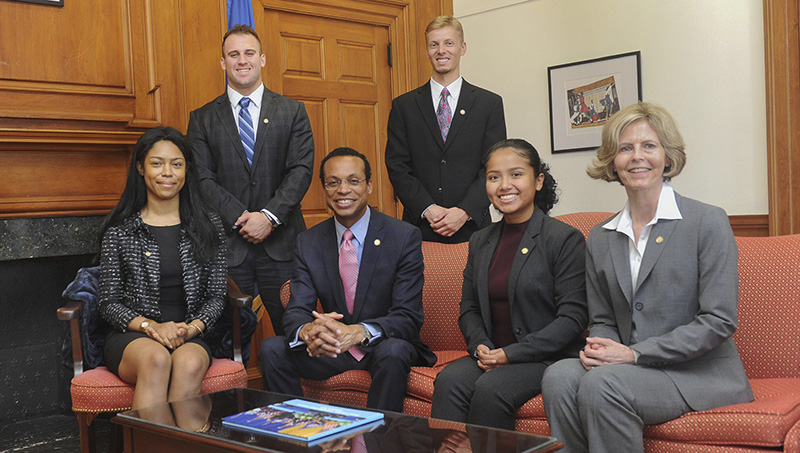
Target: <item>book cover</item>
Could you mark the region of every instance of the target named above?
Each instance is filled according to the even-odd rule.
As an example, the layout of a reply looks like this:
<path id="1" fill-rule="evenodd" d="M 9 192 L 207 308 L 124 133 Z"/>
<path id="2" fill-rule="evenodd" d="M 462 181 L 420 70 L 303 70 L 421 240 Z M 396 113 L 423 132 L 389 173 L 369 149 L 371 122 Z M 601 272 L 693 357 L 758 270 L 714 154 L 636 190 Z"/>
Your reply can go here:
<path id="1" fill-rule="evenodd" d="M 223 425 L 235 429 L 241 429 L 261 434 L 268 434 L 308 442 L 334 435 L 383 419 L 383 413 L 359 410 L 311 402 L 300 399 L 293 399 L 287 401 L 253 409 L 223 418 Z"/>

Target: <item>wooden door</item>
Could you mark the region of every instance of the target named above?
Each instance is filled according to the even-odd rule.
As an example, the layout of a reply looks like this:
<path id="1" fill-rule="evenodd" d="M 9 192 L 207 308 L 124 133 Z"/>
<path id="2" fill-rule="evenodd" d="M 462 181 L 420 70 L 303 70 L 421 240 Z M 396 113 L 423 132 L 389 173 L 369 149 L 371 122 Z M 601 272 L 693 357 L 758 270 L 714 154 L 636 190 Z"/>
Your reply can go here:
<path id="1" fill-rule="evenodd" d="M 315 140 L 315 156 L 314 177 L 310 188 L 302 202 L 304 216 L 309 227 L 330 217 L 318 173 L 321 159 L 334 148 L 348 146 L 364 154 L 371 164 L 374 189 L 369 201 L 371 206 L 390 215 L 396 215 L 396 206 L 391 185 L 386 174 L 383 152 L 386 141 L 386 125 L 392 97 L 391 75 L 388 60 L 389 30 L 388 26 L 277 10 L 265 10 L 264 51 L 267 57 L 266 84 L 270 89 L 291 98 L 304 102 L 310 118 Z"/>

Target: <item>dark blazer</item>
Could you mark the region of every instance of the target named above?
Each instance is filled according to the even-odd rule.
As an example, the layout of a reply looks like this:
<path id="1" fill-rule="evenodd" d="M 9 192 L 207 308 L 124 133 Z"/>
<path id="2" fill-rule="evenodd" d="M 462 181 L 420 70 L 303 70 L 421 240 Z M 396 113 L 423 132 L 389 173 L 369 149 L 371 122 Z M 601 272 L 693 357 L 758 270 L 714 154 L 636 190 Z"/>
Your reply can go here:
<path id="1" fill-rule="evenodd" d="M 738 351 L 732 337 L 737 327 L 738 281 L 738 251 L 726 213 L 720 208 L 682 197 L 676 193 L 675 197 L 683 220 L 660 220 L 652 227 L 634 292 L 631 278 L 627 236 L 602 227 L 606 222 L 594 227 L 589 235 L 587 257 L 587 292 L 591 325 L 589 331 L 590 336 L 605 337 L 629 346 L 639 353 L 638 365 L 660 368 L 672 379 L 686 401 L 694 411 L 751 401 L 753 397 Z M 637 343 L 631 337 L 631 327 L 635 322 Z"/>
<path id="2" fill-rule="evenodd" d="M 385 154 L 387 170 L 396 195 L 404 205 L 404 220 L 421 228 L 424 240 L 442 242 L 466 242 L 473 231 L 490 223 L 488 211 L 489 201 L 484 187 L 485 175 L 484 167 L 487 150 L 497 142 L 506 138 L 506 130 L 502 100 L 498 95 L 470 84 L 464 79 L 446 143 L 442 139 L 431 97 L 430 82 L 394 99 L 388 122 L 388 138 Z M 433 232 L 426 220 L 420 216 L 431 203 L 449 207 L 457 206 L 465 210 L 472 218 L 452 238 L 445 238 Z"/>
<path id="3" fill-rule="evenodd" d="M 298 235 L 291 289 L 291 297 L 283 319 L 284 330 L 287 334 L 287 344 L 294 340 L 294 332 L 304 324 L 313 321 L 312 310 L 316 309 L 317 299 L 326 313 L 334 311 L 344 315 L 342 322 L 349 324 L 365 322 L 379 326 L 384 336 L 406 340 L 414 345 L 419 353 L 418 365 L 432 366 L 437 359 L 427 346 L 421 343 L 419 335 L 424 318 L 422 303 L 423 271 L 424 267 L 419 229 L 385 215 L 373 209 L 362 255 L 354 304 L 354 312 L 351 316 L 347 311 L 343 287 L 339 273 L 338 258 L 338 247 L 333 217 Z M 369 352 L 372 347 L 365 347 L 363 352 Z"/>
<path id="4" fill-rule="evenodd" d="M 518 342 L 502 348 L 511 363 L 539 362 L 552 363 L 562 358 L 576 357 L 585 343 L 582 335 L 588 323 L 585 278 L 585 239 L 577 229 L 546 215 L 537 207 L 528 225 L 511 268 L 508 285 L 513 332 Z M 492 327 L 488 284 L 490 264 L 502 232 L 502 223 L 498 223 L 474 233 L 470 240 L 468 258 L 465 269 L 459 324 L 470 354 L 474 356 L 478 345 L 484 344 L 491 349 L 495 348 L 491 340 Z"/>
<path id="5" fill-rule="evenodd" d="M 262 244 L 267 254 L 273 259 L 279 261 L 291 261 L 297 233 L 306 229 L 300 208 L 300 203 L 311 182 L 314 160 L 314 143 L 309 120 L 303 104 L 275 93 L 265 88 L 263 96 L 255 145 L 252 170 L 248 165 L 227 92 L 191 113 L 187 134 L 193 146 L 201 168 L 202 186 L 209 199 L 220 214 L 228 232 L 228 266 L 236 266 L 244 260 L 250 245 L 239 233 L 230 229 L 240 215 L 246 210 L 253 212 L 267 209 L 282 222 Z"/>

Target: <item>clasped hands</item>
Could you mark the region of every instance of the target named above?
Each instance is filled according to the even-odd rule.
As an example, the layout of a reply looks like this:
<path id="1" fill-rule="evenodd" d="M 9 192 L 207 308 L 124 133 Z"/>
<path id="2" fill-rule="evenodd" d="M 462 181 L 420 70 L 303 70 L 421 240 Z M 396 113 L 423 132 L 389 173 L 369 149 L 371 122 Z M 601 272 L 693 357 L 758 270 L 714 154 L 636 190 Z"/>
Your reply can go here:
<path id="1" fill-rule="evenodd" d="M 424 215 L 434 232 L 445 237 L 450 237 L 462 228 L 465 223 L 469 219 L 469 215 L 462 209 L 458 207 L 445 208 L 434 204 L 427 208 Z"/>
<path id="2" fill-rule="evenodd" d="M 631 364 L 635 363 L 635 354 L 631 348 L 610 339 L 599 337 L 588 337 L 586 340 L 586 345 L 580 352 L 580 359 L 582 364 L 586 370 L 590 370 L 598 366 L 618 364 Z"/>
<path id="3" fill-rule="evenodd" d="M 348 325 L 338 321 L 343 318 L 343 314 L 333 312 L 321 314 L 313 310 L 315 320 L 302 326 L 298 334 L 299 339 L 306 343 L 309 357 L 335 357 L 361 342 L 364 337 L 364 331 L 360 324 Z"/>
<path id="4" fill-rule="evenodd" d="M 235 226 L 239 227 L 239 234 L 250 243 L 255 244 L 261 243 L 270 235 L 274 228 L 271 222 L 265 213 L 260 211 L 254 212 L 245 211 L 235 222 Z"/>
<path id="5" fill-rule="evenodd" d="M 194 328 L 185 322 L 181 322 L 177 323 L 170 321 L 162 323 L 153 322 L 145 329 L 144 333 L 154 340 L 166 347 L 173 350 L 184 344 L 188 340 L 199 334 L 198 329 Z"/>
<path id="6" fill-rule="evenodd" d="M 492 369 L 508 364 L 509 360 L 506 354 L 502 348 L 493 349 L 489 349 L 489 347 L 481 343 L 476 349 L 476 354 L 478 359 L 477 364 L 482 371 L 489 371 Z"/>

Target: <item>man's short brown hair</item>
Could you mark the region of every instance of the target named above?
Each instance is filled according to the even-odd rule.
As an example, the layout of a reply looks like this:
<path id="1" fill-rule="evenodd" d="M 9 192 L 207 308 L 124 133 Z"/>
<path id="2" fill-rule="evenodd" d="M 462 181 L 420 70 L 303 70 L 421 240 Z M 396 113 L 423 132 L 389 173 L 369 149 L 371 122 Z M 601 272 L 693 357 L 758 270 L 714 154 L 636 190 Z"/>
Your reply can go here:
<path id="1" fill-rule="evenodd" d="M 223 56 L 224 56 L 224 45 L 227 39 L 230 35 L 237 34 L 251 35 L 255 38 L 258 43 L 259 47 L 259 54 L 263 53 L 262 50 L 262 45 L 259 37 L 255 30 L 251 26 L 243 24 L 237 24 L 229 30 L 226 33 L 223 38 L 221 47 Z"/>

